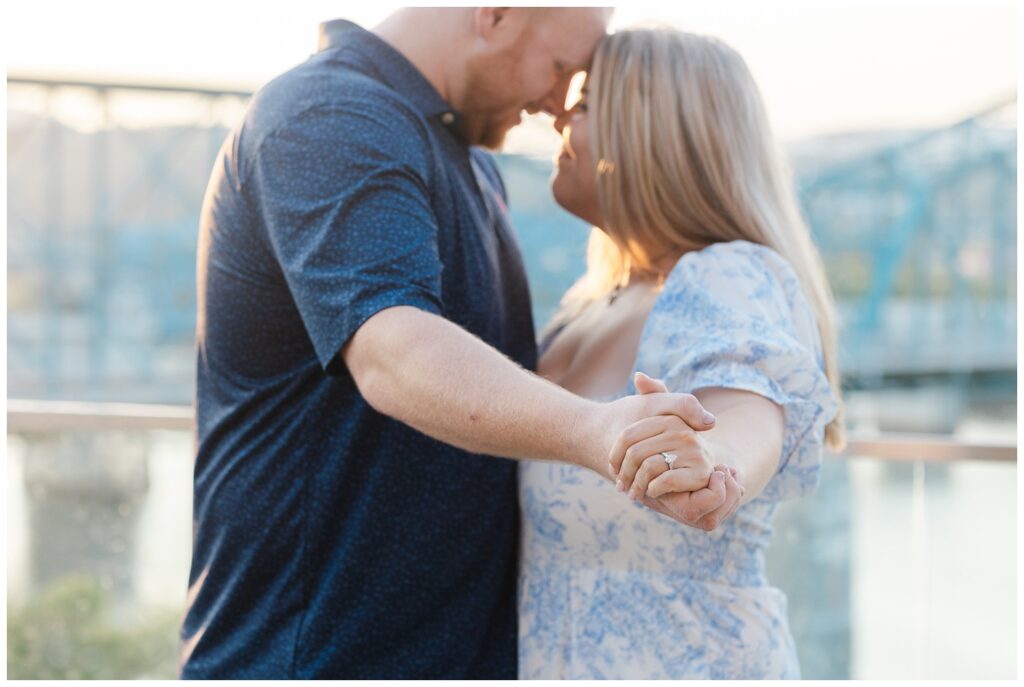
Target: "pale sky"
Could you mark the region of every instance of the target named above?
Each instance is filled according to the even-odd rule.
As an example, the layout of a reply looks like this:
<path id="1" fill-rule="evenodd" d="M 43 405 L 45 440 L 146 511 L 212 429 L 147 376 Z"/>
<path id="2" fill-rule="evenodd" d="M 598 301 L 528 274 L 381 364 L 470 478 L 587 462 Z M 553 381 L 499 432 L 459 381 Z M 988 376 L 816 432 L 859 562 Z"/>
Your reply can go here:
<path id="1" fill-rule="evenodd" d="M 634 4 L 616 10 L 611 29 L 653 19 L 687 30 L 717 35 L 744 55 L 760 85 L 777 133 L 786 140 L 850 130 L 947 125 L 1015 92 L 1017 80 L 1017 11 L 1013 2 L 978 4 L 904 2 L 872 7 L 850 2 L 783 3 L 694 0 L 674 3 Z M 86 78 L 210 84 L 234 88 L 254 88 L 307 57 L 315 49 L 317 24 L 324 20 L 345 16 L 369 28 L 398 6 L 316 0 L 271 3 L 234 0 L 7 0 L 7 72 L 73 76 Z"/>

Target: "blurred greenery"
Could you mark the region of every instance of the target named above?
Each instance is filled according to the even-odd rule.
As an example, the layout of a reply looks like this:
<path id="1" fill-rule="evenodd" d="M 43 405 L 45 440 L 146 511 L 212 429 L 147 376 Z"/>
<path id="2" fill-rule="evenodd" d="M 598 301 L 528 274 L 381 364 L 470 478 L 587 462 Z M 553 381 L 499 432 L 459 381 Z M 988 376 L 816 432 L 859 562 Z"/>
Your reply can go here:
<path id="1" fill-rule="evenodd" d="M 122 609 L 96 578 L 78 575 L 62 578 L 18 608 L 8 599 L 7 649 L 8 653 L 7 679 L 173 679 L 177 673 L 177 640 L 180 612 L 168 609 Z"/>

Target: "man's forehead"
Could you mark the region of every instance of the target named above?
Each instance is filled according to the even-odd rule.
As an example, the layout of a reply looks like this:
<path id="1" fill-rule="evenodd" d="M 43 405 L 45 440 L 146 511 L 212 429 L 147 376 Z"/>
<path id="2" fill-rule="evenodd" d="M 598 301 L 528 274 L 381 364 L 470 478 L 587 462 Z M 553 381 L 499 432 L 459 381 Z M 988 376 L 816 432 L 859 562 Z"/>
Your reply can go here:
<path id="1" fill-rule="evenodd" d="M 610 13 L 606 8 L 587 8 L 558 8 L 549 12 L 549 19 L 546 39 L 547 46 L 557 58 L 572 68 L 582 68 L 588 65 L 594 50 L 605 33 Z"/>

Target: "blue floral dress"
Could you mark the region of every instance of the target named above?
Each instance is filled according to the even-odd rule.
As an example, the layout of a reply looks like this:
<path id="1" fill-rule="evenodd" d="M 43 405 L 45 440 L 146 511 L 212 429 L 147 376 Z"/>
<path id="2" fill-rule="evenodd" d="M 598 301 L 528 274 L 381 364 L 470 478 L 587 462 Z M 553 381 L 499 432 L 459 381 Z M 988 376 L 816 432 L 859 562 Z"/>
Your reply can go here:
<path id="1" fill-rule="evenodd" d="M 809 492 L 817 485 L 825 426 L 836 416 L 837 404 L 825 375 L 815 317 L 789 264 L 772 249 L 736 240 L 684 255 L 670 274 L 646 321 L 638 351 L 636 369 L 665 381 L 673 392 L 718 387 L 748 390 L 772 400 L 784 408 L 785 434 L 779 470 L 758 497 L 740 508 L 731 519 L 710 533 L 684 526 L 627 499 L 606 480 L 585 469 L 561 464 L 521 463 L 522 546 L 519 591 L 519 678 L 529 679 L 799 678 L 797 655 L 787 621 L 785 596 L 765 580 L 764 557 L 772 532 L 771 523 L 779 501 Z M 618 395 L 635 392 L 631 384 Z"/>

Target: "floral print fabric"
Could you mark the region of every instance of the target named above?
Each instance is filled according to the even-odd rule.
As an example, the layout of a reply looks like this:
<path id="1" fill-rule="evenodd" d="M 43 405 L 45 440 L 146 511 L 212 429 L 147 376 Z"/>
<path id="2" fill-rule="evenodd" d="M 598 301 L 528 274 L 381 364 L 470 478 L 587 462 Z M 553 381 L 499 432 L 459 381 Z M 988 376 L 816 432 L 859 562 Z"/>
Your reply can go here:
<path id="1" fill-rule="evenodd" d="M 807 493 L 817 485 L 825 425 L 836 415 L 837 404 L 823 370 L 822 351 L 814 315 L 789 264 L 770 248 L 735 240 L 684 255 L 673 269 L 645 324 L 635 368 L 664 381 L 672 391 L 689 392 L 710 386 L 749 390 L 778 403 L 784 410 L 785 434 L 779 469 L 762 493 L 711 533 L 687 527 L 627 500 L 604 478 L 577 466 L 536 462 L 520 464 L 522 539 L 519 591 L 519 678 L 533 679 L 799 678 L 796 650 L 788 628 L 785 596 L 764 579 L 764 554 L 771 539 L 771 522 L 779 501 Z M 631 383 L 616 396 L 636 392 Z"/>

